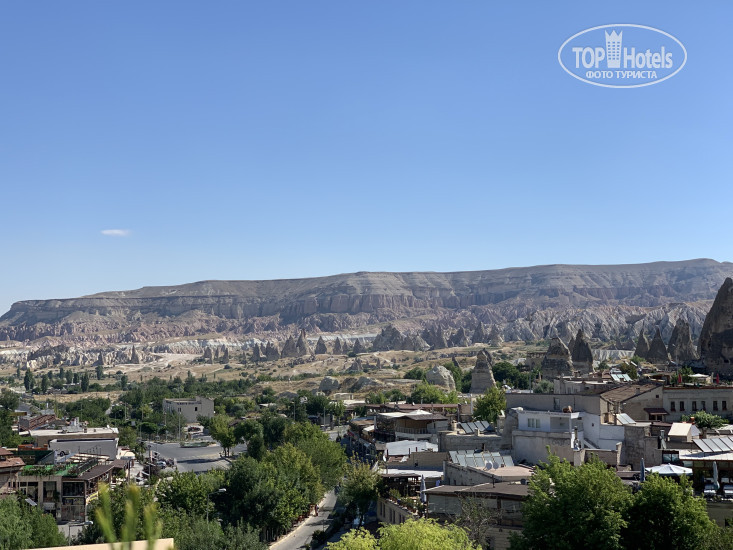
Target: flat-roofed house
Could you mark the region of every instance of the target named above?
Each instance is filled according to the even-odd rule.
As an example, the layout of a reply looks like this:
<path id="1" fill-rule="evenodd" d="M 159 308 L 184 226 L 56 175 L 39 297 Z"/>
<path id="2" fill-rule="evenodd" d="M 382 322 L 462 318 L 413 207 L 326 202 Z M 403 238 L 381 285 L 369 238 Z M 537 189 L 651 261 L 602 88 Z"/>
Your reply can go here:
<path id="1" fill-rule="evenodd" d="M 199 416 L 203 416 L 207 418 L 211 418 L 215 415 L 214 400 L 198 396 L 194 398 L 180 399 L 163 399 L 163 410 L 167 412 L 174 412 L 183 416 L 188 423 L 196 423 Z"/>

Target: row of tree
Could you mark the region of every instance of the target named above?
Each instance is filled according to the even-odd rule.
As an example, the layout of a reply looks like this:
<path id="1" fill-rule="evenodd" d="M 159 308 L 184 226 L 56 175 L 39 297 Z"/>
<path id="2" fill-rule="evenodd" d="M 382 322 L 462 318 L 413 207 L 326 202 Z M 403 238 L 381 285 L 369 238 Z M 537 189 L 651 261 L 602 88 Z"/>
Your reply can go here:
<path id="1" fill-rule="evenodd" d="M 537 469 L 530 481 L 530 494 L 523 506 L 523 518 L 524 528 L 521 536 L 514 537 L 511 544 L 512 550 L 546 549 L 648 550 L 733 548 L 733 531 L 719 528 L 708 516 L 704 499 L 695 497 L 691 487 L 683 476 L 680 482 L 655 475 L 648 477 L 638 492 L 633 493 L 613 471 L 597 460 L 576 467 L 551 455 L 548 462 Z"/>
<path id="2" fill-rule="evenodd" d="M 296 422 L 273 413 L 266 413 L 259 419 L 250 419 L 230 426 L 227 416 L 219 415 L 211 420 L 210 428 L 221 437 L 217 430 L 231 430 L 232 438 L 247 442 L 248 452 L 236 459 L 228 471 L 215 471 L 203 474 L 175 473 L 173 477 L 161 480 L 155 488 L 144 490 L 143 499 L 157 499 L 163 526 L 162 536 L 175 536 L 179 550 L 207 547 L 234 548 L 230 546 L 201 545 L 200 533 L 208 533 L 210 542 L 226 535 L 249 540 L 253 538 L 246 533 L 256 533 L 255 540 L 272 538 L 290 529 L 294 520 L 309 513 L 311 507 L 320 501 L 325 493 L 341 481 L 346 467 L 346 457 L 341 446 L 310 422 Z M 96 524 L 85 529 L 81 540 L 85 543 L 97 542 L 105 538 L 101 528 Z M 112 492 L 112 502 L 123 507 L 126 488 Z M 223 528 L 216 522 L 206 526 L 198 525 L 211 516 L 222 518 Z"/>

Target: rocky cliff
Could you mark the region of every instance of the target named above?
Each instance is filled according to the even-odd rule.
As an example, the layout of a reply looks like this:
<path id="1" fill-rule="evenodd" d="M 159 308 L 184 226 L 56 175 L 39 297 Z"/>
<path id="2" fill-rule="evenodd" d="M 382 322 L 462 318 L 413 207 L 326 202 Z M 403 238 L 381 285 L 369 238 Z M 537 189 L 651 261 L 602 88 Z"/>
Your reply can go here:
<path id="1" fill-rule="evenodd" d="M 131 342 L 219 333 L 266 335 L 292 333 L 293 325 L 310 333 L 343 331 L 390 321 L 408 321 L 415 330 L 430 326 L 433 332 L 465 327 L 468 336 L 482 323 L 490 326 L 498 339 L 519 340 L 570 336 L 581 327 L 589 338 L 624 341 L 636 338 L 644 320 L 659 327 L 668 339 L 678 318 L 685 317 L 696 335 L 718 287 L 727 276 L 733 276 L 733 264 L 706 260 L 679 261 L 644 264 L 599 266 L 555 265 L 485 271 L 445 273 L 359 273 L 307 279 L 260 281 L 207 281 L 171 287 L 147 287 L 132 291 L 109 292 L 71 299 L 22 301 L 15 304 L 0 319 L 0 340 L 32 341 L 42 337 L 99 342 Z"/>
<path id="2" fill-rule="evenodd" d="M 732 278 L 727 278 L 719 289 L 714 302 L 704 322 L 699 341 L 699 352 L 709 373 L 715 372 L 727 379 L 733 379 L 733 282 Z"/>

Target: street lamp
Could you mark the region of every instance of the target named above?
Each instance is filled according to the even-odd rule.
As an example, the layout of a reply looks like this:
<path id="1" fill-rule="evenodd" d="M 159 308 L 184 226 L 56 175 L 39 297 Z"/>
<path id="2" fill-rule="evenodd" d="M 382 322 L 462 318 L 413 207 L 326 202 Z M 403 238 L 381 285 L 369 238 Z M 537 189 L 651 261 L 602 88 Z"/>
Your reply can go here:
<path id="1" fill-rule="evenodd" d="M 212 497 L 212 495 L 226 493 L 226 488 L 219 488 L 218 490 L 213 492 L 208 495 L 207 499 Z M 206 518 L 207 524 L 209 521 L 209 507 L 207 504 L 207 511 Z"/>

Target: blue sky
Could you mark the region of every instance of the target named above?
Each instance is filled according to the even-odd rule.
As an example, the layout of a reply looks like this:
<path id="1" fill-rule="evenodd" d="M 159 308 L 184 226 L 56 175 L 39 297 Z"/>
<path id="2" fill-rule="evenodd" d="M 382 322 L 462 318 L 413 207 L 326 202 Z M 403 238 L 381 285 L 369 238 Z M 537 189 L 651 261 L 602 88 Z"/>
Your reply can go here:
<path id="1" fill-rule="evenodd" d="M 0 274 L 0 312 L 17 300 L 61 297 L 207 279 L 258 279 L 304 277 L 354 271 L 471 270 L 554 263 L 627 263 L 708 257 L 723 261 L 733 260 L 730 223 L 731 179 L 733 172 L 733 81 L 729 41 L 733 4 L 721 1 L 700 6 L 679 2 L 544 2 L 436 1 L 362 2 L 288 1 L 203 3 L 199 1 L 93 2 L 20 2 L 4 4 L 0 21 L 0 200 L 3 240 Z M 557 62 L 557 50 L 567 38 L 584 29 L 611 23 L 634 23 L 659 28 L 677 37 L 688 50 L 687 66 L 670 80 L 644 88 L 622 90 L 593 87 L 570 77 Z M 110 229 L 125 230 L 123 235 L 104 235 Z"/>

